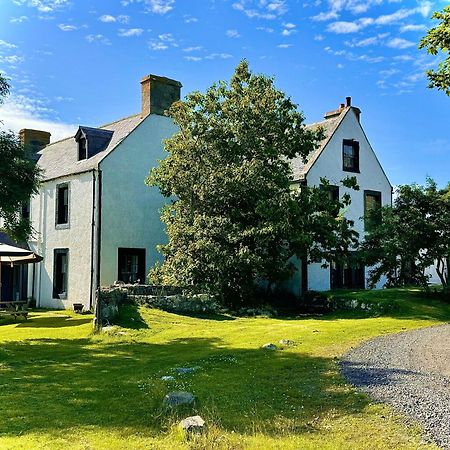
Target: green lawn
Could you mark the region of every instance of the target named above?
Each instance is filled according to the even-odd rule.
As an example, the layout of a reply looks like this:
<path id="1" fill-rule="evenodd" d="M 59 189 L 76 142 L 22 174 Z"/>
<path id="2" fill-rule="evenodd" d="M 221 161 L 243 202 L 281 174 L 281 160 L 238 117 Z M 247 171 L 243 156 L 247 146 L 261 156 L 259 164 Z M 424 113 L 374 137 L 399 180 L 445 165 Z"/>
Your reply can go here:
<path id="1" fill-rule="evenodd" d="M 91 316 L 79 316 L 63 311 L 40 311 L 31 313 L 29 322 L 3 323 L 0 327 L 0 449 L 58 448 L 95 449 L 169 449 L 174 448 L 223 449 L 340 449 L 435 448 L 421 443 L 419 428 L 410 424 L 383 405 L 373 403 L 344 382 L 338 371 L 338 358 L 353 346 L 373 336 L 450 321 L 450 306 L 421 297 L 417 291 L 355 292 L 369 301 L 396 301 L 396 311 L 379 318 L 350 312 L 314 318 L 236 318 L 226 317 L 195 318 L 148 309 L 127 307 L 122 311 L 121 326 L 97 335 L 91 333 Z M 169 390 L 191 390 L 199 400 L 194 409 L 173 414 L 162 408 L 162 399 Z M 198 412 L 210 425 L 206 435 L 185 440 L 176 425 L 179 418 Z M 173 374 L 171 368 L 196 365 L 200 369 L 193 374 L 177 377 L 177 382 L 161 382 L 161 376 Z M 297 345 L 274 352 L 261 350 L 260 345 L 269 342 L 277 343 L 281 339 L 293 340 Z"/>

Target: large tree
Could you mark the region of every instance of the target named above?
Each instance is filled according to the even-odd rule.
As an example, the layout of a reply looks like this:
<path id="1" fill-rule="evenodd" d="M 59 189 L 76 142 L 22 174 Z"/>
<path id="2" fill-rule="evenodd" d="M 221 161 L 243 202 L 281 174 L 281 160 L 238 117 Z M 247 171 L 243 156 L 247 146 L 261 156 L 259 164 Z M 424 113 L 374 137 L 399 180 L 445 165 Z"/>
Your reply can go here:
<path id="1" fill-rule="evenodd" d="M 3 219 L 3 229 L 14 239 L 18 241 L 23 241 L 27 239 L 31 233 L 31 226 L 29 220 L 21 214 L 22 207 L 37 190 L 39 181 L 39 170 L 36 166 L 35 162 L 28 158 L 27 151 L 21 144 L 17 136 L 13 133 L 9 131 L 0 131 L 0 218 Z M 9 92 L 9 85 L 6 79 L 0 73 L 0 105 Z"/>
<path id="2" fill-rule="evenodd" d="M 443 91 L 450 97 L 450 10 L 450 6 L 446 6 L 442 11 L 434 12 L 431 18 L 440 20 L 439 25 L 430 29 L 425 37 L 420 41 L 419 48 L 426 48 L 429 54 L 436 55 L 442 53 L 443 59 L 439 64 L 437 70 L 428 70 L 427 75 L 429 82 L 429 87 L 438 89 Z"/>
<path id="3" fill-rule="evenodd" d="M 291 190 L 291 159 L 298 156 L 305 160 L 317 146 L 322 130 L 314 131 L 305 128 L 303 115 L 286 95 L 275 88 L 273 78 L 251 74 L 247 61 L 241 61 L 229 83 L 221 82 L 208 89 L 205 93 L 195 92 L 188 95 L 185 101 L 175 103 L 167 113 L 179 127 L 179 132 L 164 142 L 168 155 L 149 175 L 147 184 L 159 187 L 163 195 L 173 200 L 162 211 L 162 219 L 167 228 L 168 243 L 159 247 L 165 257 L 164 263 L 151 271 L 151 280 L 167 284 L 191 287 L 218 295 L 223 301 L 241 303 L 250 300 L 258 280 L 266 280 L 270 286 L 288 277 L 293 271 L 288 259 L 295 254 L 304 254 L 311 246 L 311 238 L 301 235 L 306 226 L 309 232 L 328 236 L 341 234 L 342 221 L 336 221 L 335 204 L 325 212 L 329 196 L 322 190 Z M 331 214 L 334 228 L 310 230 L 315 223 L 312 217 L 304 223 L 300 220 L 304 209 L 310 210 L 306 203 L 299 205 L 299 196 L 307 197 L 307 192 L 314 193 L 315 198 L 308 199 L 317 206 L 319 199 L 324 200 L 315 220 L 320 223 L 320 218 Z"/>
<path id="4" fill-rule="evenodd" d="M 370 273 L 371 284 L 377 283 L 382 275 L 386 275 L 388 286 L 418 284 L 428 288 L 429 277 L 425 274 L 425 269 L 434 264 L 444 290 L 450 290 L 449 268 L 450 264 L 450 185 L 444 189 L 438 189 L 434 181 L 428 178 L 426 186 L 412 185 L 400 186 L 397 191 L 397 195 L 392 207 L 383 208 L 383 221 L 371 230 L 362 246 L 363 253 L 366 263 L 375 266 Z"/>

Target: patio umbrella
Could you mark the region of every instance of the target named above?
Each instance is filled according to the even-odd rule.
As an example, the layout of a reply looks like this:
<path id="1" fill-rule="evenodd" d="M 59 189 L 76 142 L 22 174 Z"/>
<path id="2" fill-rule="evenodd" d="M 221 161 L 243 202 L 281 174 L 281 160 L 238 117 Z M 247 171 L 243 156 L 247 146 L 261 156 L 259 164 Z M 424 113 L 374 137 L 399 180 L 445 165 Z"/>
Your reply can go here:
<path id="1" fill-rule="evenodd" d="M 0 243 L 0 302 L 1 300 L 1 268 L 2 264 L 8 264 L 13 265 L 34 263 L 42 261 L 43 258 L 30 250 L 21 248 L 14 246 Z"/>

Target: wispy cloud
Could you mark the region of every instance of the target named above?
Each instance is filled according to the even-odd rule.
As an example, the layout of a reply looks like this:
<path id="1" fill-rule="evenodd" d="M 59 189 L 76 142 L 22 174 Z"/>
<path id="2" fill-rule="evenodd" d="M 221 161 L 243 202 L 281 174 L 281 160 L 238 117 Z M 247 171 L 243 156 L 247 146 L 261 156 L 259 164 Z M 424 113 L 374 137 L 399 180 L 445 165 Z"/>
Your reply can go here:
<path id="1" fill-rule="evenodd" d="M 0 63 L 3 63 L 8 65 L 11 67 L 15 67 L 19 64 L 23 63 L 26 59 L 22 56 L 18 55 L 12 55 L 4 56 L 0 55 Z"/>
<path id="2" fill-rule="evenodd" d="M 11 130 L 17 133 L 20 129 L 25 128 L 35 129 L 48 131 L 51 133 L 53 141 L 73 135 L 76 129 L 75 125 L 68 124 L 48 117 L 50 115 L 55 115 L 55 111 L 52 111 L 44 101 L 34 99 L 28 95 L 17 95 L 13 94 L 7 98 L 4 104 L 0 106 L 0 114 L 3 123 L 0 123 L 0 128 L 7 130 Z"/>
<path id="3" fill-rule="evenodd" d="M 415 46 L 417 44 L 413 42 L 405 39 L 399 38 L 394 38 L 390 40 L 385 44 L 389 47 L 396 49 L 404 49 Z"/>
<path id="4" fill-rule="evenodd" d="M 214 59 L 227 59 L 232 58 L 232 55 L 227 53 L 212 53 L 206 56 L 205 55 L 205 59 L 213 60 Z"/>
<path id="5" fill-rule="evenodd" d="M 184 59 L 188 61 L 197 62 L 202 61 L 203 58 L 198 56 L 194 56 L 188 55 L 190 56 L 184 56 Z"/>
<path id="6" fill-rule="evenodd" d="M 64 8 L 65 7 L 69 6 L 70 3 L 69 0 L 12 0 L 16 5 L 32 7 L 36 8 L 40 13 L 51 13 Z"/>
<path id="7" fill-rule="evenodd" d="M 275 30 L 273 28 L 269 27 L 257 27 L 256 29 L 259 31 L 263 31 L 267 33 L 273 33 Z"/>
<path id="8" fill-rule="evenodd" d="M 163 15 L 171 11 L 176 0 L 122 0 L 121 3 L 122 5 L 126 6 L 132 3 L 143 3 L 148 11 L 153 12 L 151 13 L 159 14 Z"/>
<path id="9" fill-rule="evenodd" d="M 132 28 L 128 29 L 119 29 L 118 37 L 129 37 L 140 36 L 143 32 L 144 30 L 141 28 Z"/>
<path id="10" fill-rule="evenodd" d="M 85 37 L 85 39 L 90 43 L 98 43 L 106 45 L 111 45 L 111 41 L 103 35 L 101 34 L 90 34 Z"/>
<path id="11" fill-rule="evenodd" d="M 74 31 L 79 29 L 80 28 L 74 25 L 64 24 L 59 24 L 58 27 L 61 30 L 65 32 L 67 32 Z"/>
<path id="12" fill-rule="evenodd" d="M 288 8 L 287 7 L 285 0 L 273 0 L 269 1 L 265 0 L 240 0 L 232 4 L 232 7 L 236 10 L 243 12 L 247 17 L 251 18 L 271 20 L 276 18 L 286 13 Z"/>
<path id="13" fill-rule="evenodd" d="M 426 31 L 427 29 L 428 28 L 424 25 L 408 24 L 407 24 L 400 27 L 400 32 L 405 33 L 403 32 L 408 32 L 413 31 L 411 32 L 422 31 Z"/>
<path id="14" fill-rule="evenodd" d="M 122 15 L 114 16 L 107 14 L 106 14 L 99 17 L 99 20 L 105 23 L 112 23 L 116 22 L 123 23 L 125 24 L 129 22 L 130 17 L 127 15 Z"/>
<path id="15" fill-rule="evenodd" d="M 226 36 L 230 38 L 240 38 L 241 36 L 239 32 L 235 29 L 230 29 L 226 31 Z"/>
<path id="16" fill-rule="evenodd" d="M 184 22 L 188 24 L 190 23 L 194 23 L 198 22 L 198 18 L 187 15 L 185 15 L 184 18 Z"/>
<path id="17" fill-rule="evenodd" d="M 11 23 L 21 23 L 29 20 L 29 18 L 27 16 L 23 15 L 19 17 L 13 17 L 8 21 Z"/>
<path id="18" fill-rule="evenodd" d="M 17 45 L 13 44 L 10 43 L 0 39 L 0 47 L 8 48 L 9 49 L 13 49 L 17 48 Z"/>
<path id="19" fill-rule="evenodd" d="M 178 45 L 175 40 L 175 39 L 171 33 L 165 33 L 158 35 L 158 40 L 153 40 L 148 43 L 149 49 L 155 51 L 160 51 L 167 50 L 170 46 L 174 47 L 178 47 Z"/>
<path id="20" fill-rule="evenodd" d="M 203 50 L 201 49 L 204 47 L 200 46 L 190 46 L 192 47 L 187 47 L 182 50 L 185 52 L 191 52 Z"/>
<path id="21" fill-rule="evenodd" d="M 280 44 L 276 46 L 281 49 L 286 49 L 292 47 L 293 44 Z"/>

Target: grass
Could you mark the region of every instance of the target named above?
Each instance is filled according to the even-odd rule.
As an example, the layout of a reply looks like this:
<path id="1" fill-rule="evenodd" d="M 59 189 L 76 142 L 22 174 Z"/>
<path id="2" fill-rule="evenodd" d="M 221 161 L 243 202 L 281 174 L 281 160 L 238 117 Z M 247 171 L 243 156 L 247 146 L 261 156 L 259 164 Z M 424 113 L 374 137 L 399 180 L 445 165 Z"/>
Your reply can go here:
<path id="1" fill-rule="evenodd" d="M 29 321 L 20 323 L 3 323 L 0 328 L 0 449 L 124 449 L 253 449 L 400 449 L 435 448 L 420 441 L 420 429 L 381 404 L 374 403 L 345 383 L 339 373 L 338 360 L 350 348 L 374 336 L 437 324 L 450 320 L 450 306 L 421 296 L 419 292 L 411 290 L 343 293 L 338 295 L 363 296 L 365 301 L 395 301 L 397 308 L 385 316 L 377 317 L 349 312 L 313 318 L 236 318 L 225 316 L 202 318 L 188 317 L 145 308 L 124 307 L 119 324 L 98 335 L 91 334 L 91 316 L 78 316 L 66 311 L 38 311 L 31 313 Z M 169 390 L 189 390 L 199 398 L 196 407 L 172 413 L 162 408 L 162 399 Z M 199 413 L 209 425 L 207 434 L 185 439 L 176 425 L 182 417 Z M 160 376 L 174 374 L 172 368 L 199 366 L 195 373 L 177 377 L 175 382 L 162 382 Z M 269 342 L 277 343 L 281 339 L 291 339 L 297 345 L 274 352 L 261 350 L 260 345 Z"/>

